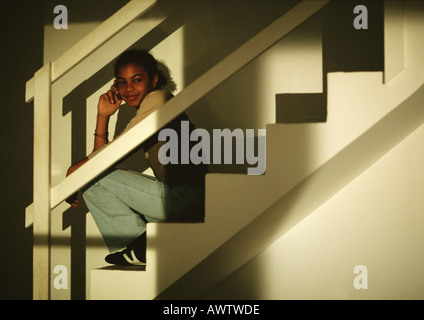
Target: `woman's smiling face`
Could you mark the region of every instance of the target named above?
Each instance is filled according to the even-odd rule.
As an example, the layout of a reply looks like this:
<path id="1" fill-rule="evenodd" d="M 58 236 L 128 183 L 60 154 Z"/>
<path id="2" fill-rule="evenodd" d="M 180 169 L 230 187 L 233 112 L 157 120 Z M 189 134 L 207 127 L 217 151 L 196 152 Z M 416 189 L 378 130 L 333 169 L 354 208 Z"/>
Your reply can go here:
<path id="1" fill-rule="evenodd" d="M 122 65 L 119 70 L 116 81 L 117 86 L 120 94 L 123 100 L 131 107 L 139 107 L 141 103 L 148 93 L 149 93 L 155 88 L 157 80 L 157 76 L 154 76 L 152 80 L 149 75 L 145 70 L 143 66 L 136 64 L 131 64 Z"/>

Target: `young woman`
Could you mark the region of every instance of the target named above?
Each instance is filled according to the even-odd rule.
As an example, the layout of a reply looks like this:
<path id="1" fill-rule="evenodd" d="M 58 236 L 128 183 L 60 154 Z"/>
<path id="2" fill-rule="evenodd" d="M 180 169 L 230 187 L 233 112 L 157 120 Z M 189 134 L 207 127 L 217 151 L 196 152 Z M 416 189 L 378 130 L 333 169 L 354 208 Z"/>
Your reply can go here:
<path id="1" fill-rule="evenodd" d="M 83 188 L 83 197 L 111 253 L 105 259 L 108 263 L 122 265 L 131 264 L 143 266 L 146 262 L 145 252 L 146 246 L 146 222 L 202 220 L 204 216 L 204 187 L 205 175 L 208 171 L 207 166 L 203 164 L 162 164 L 159 160 L 158 151 L 165 141 L 158 141 L 159 131 L 142 144 L 147 160 L 154 173 L 155 177 L 148 176 L 138 172 L 112 168 Z M 99 98 L 96 128 L 94 135 L 94 150 L 89 156 L 68 169 L 67 176 L 73 172 L 90 159 L 97 155 L 101 149 L 107 146 L 109 118 L 116 112 L 123 101 L 138 111 L 121 135 L 172 98 L 172 94 L 162 89 L 167 83 L 166 79 L 157 67 L 157 62 L 148 52 L 140 50 L 130 50 L 123 53 L 115 62 L 115 81 L 113 86 Z M 165 126 L 180 134 L 182 121 L 189 121 L 188 117 L 183 113 Z M 75 208 L 79 205 L 77 201 L 70 201 Z M 194 126 L 189 122 L 190 130 L 194 130 Z"/>

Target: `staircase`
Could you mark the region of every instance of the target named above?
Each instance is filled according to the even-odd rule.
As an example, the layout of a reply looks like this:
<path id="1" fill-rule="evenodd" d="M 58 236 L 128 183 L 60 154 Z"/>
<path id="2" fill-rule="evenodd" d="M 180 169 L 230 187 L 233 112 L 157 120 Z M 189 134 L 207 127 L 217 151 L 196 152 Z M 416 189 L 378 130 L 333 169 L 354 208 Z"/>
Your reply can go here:
<path id="1" fill-rule="evenodd" d="M 147 268 L 143 269 L 136 267 L 102 267 L 91 270 L 89 299 L 190 299 L 226 297 L 230 298 L 245 297 L 242 292 L 237 295 L 236 286 L 248 287 L 243 273 L 252 272 L 250 265 L 263 261 L 263 255 L 269 252 L 286 236 L 308 223 L 324 204 L 330 203 L 339 193 L 376 164 L 387 154 L 410 137 L 412 133 L 419 132 L 424 120 L 424 109 L 420 106 L 424 93 L 424 64 L 418 59 L 424 52 L 419 35 L 424 31 L 424 26 L 413 14 L 416 5 L 390 3 L 384 7 L 385 57 L 384 71 L 328 72 L 323 68 L 323 91 L 326 90 L 325 122 L 319 121 L 267 125 L 267 161 L 266 174 L 259 176 L 213 173 L 208 175 L 206 181 L 206 220 L 203 224 L 172 223 L 148 224 Z M 245 51 L 250 55 L 242 64 L 261 53 L 263 49 L 253 52 L 252 46 L 246 45 L 212 71 L 205 74 L 204 79 L 213 79 L 216 85 L 237 71 L 236 67 L 220 78 L 218 71 L 228 70 Z M 198 91 L 206 93 L 213 88 L 202 85 L 182 92 L 180 102 L 186 98 L 194 103 L 200 95 Z M 333 298 L 345 297 L 353 285 L 343 283 L 343 294 L 333 292 Z M 280 28 L 299 15 L 289 13 L 280 20 Z M 275 30 L 265 29 L 263 35 L 273 35 Z M 303 273 L 295 278 L 300 284 Z M 259 36 L 250 42 L 266 39 Z M 283 261 L 281 267 L 286 267 L 289 263 Z M 338 237 L 342 242 L 347 236 Z M 278 285 L 279 279 L 272 279 Z M 280 297 L 277 293 L 271 299 Z M 269 47 L 262 43 L 261 48 Z M 302 234 L 307 240 L 308 234 Z"/>

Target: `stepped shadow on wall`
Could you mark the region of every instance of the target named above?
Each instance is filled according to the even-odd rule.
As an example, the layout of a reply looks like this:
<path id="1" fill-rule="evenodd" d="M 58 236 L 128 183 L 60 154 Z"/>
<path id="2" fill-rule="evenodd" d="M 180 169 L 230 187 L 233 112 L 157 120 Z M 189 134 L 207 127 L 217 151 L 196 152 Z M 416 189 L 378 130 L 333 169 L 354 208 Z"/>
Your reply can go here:
<path id="1" fill-rule="evenodd" d="M 377 136 L 388 127 L 388 123 L 397 117 L 393 114 L 390 118 L 387 118 L 323 167 L 290 191 L 230 240 L 158 296 L 157 299 L 201 299 L 206 297 L 217 285 L 226 279 L 241 266 L 248 262 L 266 247 L 270 245 L 327 199 L 343 185 L 352 179 L 352 172 L 359 167 L 366 168 L 382 150 L 368 153 L 363 151 L 364 159 L 351 166 L 351 171 L 343 170 L 347 159 L 356 159 L 350 155 L 357 153 L 371 137 Z M 369 23 L 369 30 L 357 30 L 353 28 L 353 9 L 357 3 L 353 1 L 333 1 L 319 13 L 322 17 L 323 77 L 323 93 L 276 94 L 276 123 L 284 123 L 327 122 L 327 72 L 383 71 L 383 6 L 382 2 L 368 1 L 364 2 L 373 18 Z M 249 278 L 249 286 L 240 286 L 240 290 L 233 288 L 232 293 L 239 291 L 237 296 L 221 292 L 221 295 L 213 296 L 225 299 L 260 299 L 262 269 L 255 270 L 256 278 Z M 305 127 L 303 135 L 306 139 L 297 148 L 304 148 L 312 138 Z M 335 178 L 334 184 L 328 180 L 328 171 L 340 173 L 329 175 Z M 330 188 L 322 188 L 322 186 L 331 184 Z M 388 137 L 387 143 L 393 143 Z M 299 161 L 308 161 L 302 157 Z M 309 153 L 305 151 L 302 155 Z"/>
<path id="2" fill-rule="evenodd" d="M 263 250 L 273 243 L 352 181 L 423 124 L 424 120 L 424 110 L 421 102 L 424 96 L 424 85 L 370 128 L 338 153 L 326 163 L 274 203 L 266 211 L 247 226 L 226 243 L 161 294 L 157 299 L 201 299 L 212 290 L 214 284 L 205 274 L 212 270 L 219 274 L 220 263 L 237 252 L 237 258 L 247 263 Z M 243 292 L 243 299 L 256 299 L 255 291 Z M 230 296 L 220 296 L 224 299 L 230 299 L 235 298 Z M 261 270 L 257 270 L 257 274 L 261 275 Z M 253 233 L 257 237 L 251 237 Z M 287 213 L 283 216 L 281 212 Z"/>
<path id="3" fill-rule="evenodd" d="M 361 4 L 366 6 L 368 11 L 368 29 L 355 29 L 353 22 L 357 15 L 352 12 L 358 3 L 354 1 L 333 1 L 322 10 L 323 84 L 324 93 L 300 93 L 296 94 L 290 93 L 276 94 L 276 123 L 294 123 L 317 122 L 325 122 L 327 118 L 327 73 L 332 72 L 384 71 L 384 28 L 383 1 L 362 1 Z"/>

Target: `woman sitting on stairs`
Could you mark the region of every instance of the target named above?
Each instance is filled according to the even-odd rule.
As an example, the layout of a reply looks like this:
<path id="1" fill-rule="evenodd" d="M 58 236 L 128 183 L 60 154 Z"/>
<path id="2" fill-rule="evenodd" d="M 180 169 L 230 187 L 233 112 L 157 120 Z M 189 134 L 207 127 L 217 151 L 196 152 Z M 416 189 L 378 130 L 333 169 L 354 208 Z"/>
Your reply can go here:
<path id="1" fill-rule="evenodd" d="M 145 153 L 147 161 L 155 176 L 151 176 L 138 172 L 113 168 L 95 179 L 82 189 L 83 198 L 95 221 L 103 237 L 110 252 L 105 259 L 108 263 L 118 265 L 144 265 L 146 261 L 146 222 L 204 220 L 204 193 L 205 175 L 208 171 L 207 166 L 203 164 L 162 164 L 159 160 L 158 149 L 167 142 L 158 140 L 159 130 L 141 145 Z M 94 135 L 94 150 L 90 155 L 70 167 L 67 172 L 67 176 L 95 156 L 108 144 L 108 127 L 109 119 L 119 108 L 123 100 L 129 106 L 137 109 L 136 113 L 120 136 L 143 119 L 163 105 L 173 97 L 171 93 L 162 89 L 168 81 L 158 69 L 156 60 L 148 52 L 141 50 L 130 50 L 123 53 L 115 63 L 115 80 L 110 89 L 99 97 L 96 127 Z M 172 128 L 179 136 L 181 131 L 181 121 L 189 121 L 186 114 L 182 113 L 163 128 Z M 76 208 L 79 204 L 75 197 L 66 200 Z M 190 123 L 190 133 L 195 127 Z"/>

